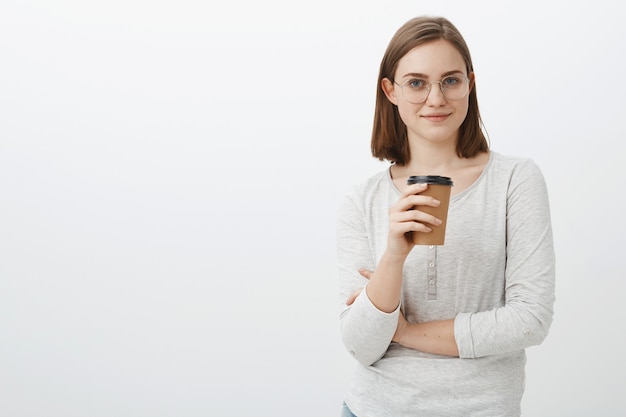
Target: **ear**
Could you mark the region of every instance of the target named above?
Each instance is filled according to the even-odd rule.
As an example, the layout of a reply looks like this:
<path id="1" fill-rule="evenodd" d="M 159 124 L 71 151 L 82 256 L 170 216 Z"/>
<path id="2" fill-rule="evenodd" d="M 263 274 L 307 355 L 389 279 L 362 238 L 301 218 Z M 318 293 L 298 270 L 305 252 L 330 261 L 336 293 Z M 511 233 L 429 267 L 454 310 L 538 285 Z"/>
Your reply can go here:
<path id="1" fill-rule="evenodd" d="M 387 78 L 383 78 L 381 82 L 381 87 L 383 91 L 387 98 L 392 104 L 397 105 L 397 101 L 398 103 L 396 92 L 395 85 L 392 81 Z"/>
<path id="2" fill-rule="evenodd" d="M 471 92 L 475 84 L 475 76 L 474 72 L 470 72 L 469 77 L 468 75 L 469 81 L 469 88 L 470 92 Z"/>

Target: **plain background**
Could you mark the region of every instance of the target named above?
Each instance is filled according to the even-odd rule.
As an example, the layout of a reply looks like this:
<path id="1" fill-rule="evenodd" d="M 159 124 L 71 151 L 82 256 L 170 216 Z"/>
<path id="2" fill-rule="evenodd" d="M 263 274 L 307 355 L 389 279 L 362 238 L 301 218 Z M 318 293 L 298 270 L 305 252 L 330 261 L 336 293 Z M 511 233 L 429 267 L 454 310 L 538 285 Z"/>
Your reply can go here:
<path id="1" fill-rule="evenodd" d="M 625 233 L 623 188 L 626 93 L 625 26 L 614 1 L 526 1 L 522 2 L 408 1 L 225 2 L 112 0 L 108 1 L 4 0 L 0 8 L 0 415 L 16 417 L 126 416 L 315 417 L 337 415 L 354 363 L 341 344 L 338 328 L 339 303 L 335 253 L 335 218 L 342 197 L 351 186 L 387 166 L 369 156 L 369 141 L 378 66 L 391 35 L 409 18 L 423 14 L 446 15 L 463 32 L 473 54 L 480 107 L 494 151 L 533 158 L 542 169 L 549 187 L 558 264 L 556 316 L 550 335 L 541 346 L 528 349 L 527 390 L 523 402 L 524 416 L 620 416 L 626 414 L 624 349 Z"/>

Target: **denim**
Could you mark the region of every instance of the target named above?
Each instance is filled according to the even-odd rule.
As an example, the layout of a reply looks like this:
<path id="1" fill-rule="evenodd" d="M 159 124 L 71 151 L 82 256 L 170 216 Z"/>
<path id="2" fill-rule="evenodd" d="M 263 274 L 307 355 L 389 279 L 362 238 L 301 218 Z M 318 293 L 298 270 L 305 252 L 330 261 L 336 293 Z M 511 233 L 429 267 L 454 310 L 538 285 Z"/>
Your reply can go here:
<path id="1" fill-rule="evenodd" d="M 346 404 L 344 401 L 341 416 L 342 417 L 358 417 L 354 414 L 353 414 Z"/>

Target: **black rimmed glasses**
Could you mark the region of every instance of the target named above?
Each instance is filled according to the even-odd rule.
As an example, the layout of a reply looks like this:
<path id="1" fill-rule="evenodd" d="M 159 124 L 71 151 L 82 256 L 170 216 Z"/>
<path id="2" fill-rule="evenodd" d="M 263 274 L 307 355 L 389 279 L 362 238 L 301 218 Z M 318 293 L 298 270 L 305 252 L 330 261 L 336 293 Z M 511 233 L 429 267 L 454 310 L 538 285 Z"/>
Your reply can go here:
<path id="1" fill-rule="evenodd" d="M 417 78 L 412 78 L 401 84 L 394 81 L 395 84 L 401 87 L 404 98 L 409 102 L 413 104 L 420 104 L 426 101 L 431 89 L 432 83 L 438 83 L 445 98 L 449 100 L 459 100 L 465 97 L 469 91 L 469 78 L 462 74 L 453 74 L 446 77 L 439 81 L 429 81 Z"/>

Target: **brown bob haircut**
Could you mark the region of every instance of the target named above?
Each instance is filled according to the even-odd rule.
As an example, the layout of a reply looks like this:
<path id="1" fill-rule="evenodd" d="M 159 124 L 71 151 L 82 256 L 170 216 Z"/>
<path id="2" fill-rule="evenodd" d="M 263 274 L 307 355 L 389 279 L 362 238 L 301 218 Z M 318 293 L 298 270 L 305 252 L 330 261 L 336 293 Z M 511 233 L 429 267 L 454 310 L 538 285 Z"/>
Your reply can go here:
<path id="1" fill-rule="evenodd" d="M 371 146 L 373 156 L 381 160 L 388 160 L 399 165 L 406 165 L 410 160 L 411 156 L 408 144 L 407 129 L 399 114 L 397 107 L 389 101 L 382 90 L 382 80 L 386 78 L 393 81 L 399 60 L 415 47 L 430 42 L 442 39 L 447 41 L 455 47 L 464 59 L 468 77 L 473 71 L 473 67 L 469 49 L 458 29 L 447 19 L 440 17 L 428 17 L 424 16 L 411 19 L 398 29 L 389 44 L 381 62 L 377 86 L 376 102 L 372 135 Z M 476 86 L 474 82 L 470 89 L 468 112 L 466 117 L 459 129 L 456 151 L 460 158 L 471 158 L 482 152 L 488 151 L 489 146 L 485 136 L 477 102 Z"/>

